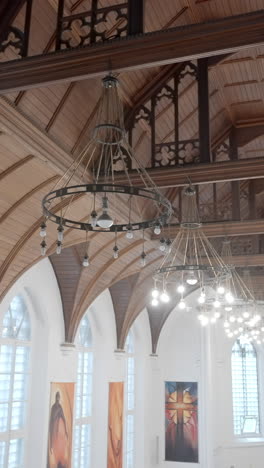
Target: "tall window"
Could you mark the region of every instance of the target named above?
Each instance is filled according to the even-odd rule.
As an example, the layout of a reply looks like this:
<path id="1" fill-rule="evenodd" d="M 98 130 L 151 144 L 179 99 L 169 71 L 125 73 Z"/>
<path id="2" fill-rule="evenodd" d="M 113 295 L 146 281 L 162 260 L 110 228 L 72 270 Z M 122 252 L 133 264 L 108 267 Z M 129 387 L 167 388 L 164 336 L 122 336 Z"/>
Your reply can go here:
<path id="1" fill-rule="evenodd" d="M 76 344 L 78 348 L 78 366 L 75 405 L 75 425 L 74 448 L 74 468 L 91 468 L 91 425 L 92 403 L 92 384 L 93 366 L 92 335 L 90 325 L 87 315 L 85 315 L 80 324 Z"/>
<path id="2" fill-rule="evenodd" d="M 130 330 L 126 340 L 125 349 L 127 354 L 126 373 L 126 384 L 125 388 L 126 402 L 125 401 L 126 408 L 126 417 L 125 428 L 126 432 L 125 445 L 124 464 L 124 468 L 134 468 L 135 464 L 134 449 L 134 439 L 135 413 L 135 366 L 134 343 L 133 336 Z"/>
<path id="3" fill-rule="evenodd" d="M 232 380 L 233 402 L 233 410 L 234 432 L 235 435 L 242 435 L 253 436 L 260 432 L 259 415 L 258 375 L 257 368 L 257 359 L 256 352 L 252 344 L 248 343 L 243 343 L 237 339 L 232 350 Z"/>
<path id="4" fill-rule="evenodd" d="M 30 345 L 31 331 L 29 315 L 24 300 L 22 296 L 15 296 L 11 302 L 8 309 L 5 313 L 1 326 L 0 367 L 0 466 L 7 468 L 25 468 L 24 461 L 24 442 L 26 419 L 29 383 Z"/>

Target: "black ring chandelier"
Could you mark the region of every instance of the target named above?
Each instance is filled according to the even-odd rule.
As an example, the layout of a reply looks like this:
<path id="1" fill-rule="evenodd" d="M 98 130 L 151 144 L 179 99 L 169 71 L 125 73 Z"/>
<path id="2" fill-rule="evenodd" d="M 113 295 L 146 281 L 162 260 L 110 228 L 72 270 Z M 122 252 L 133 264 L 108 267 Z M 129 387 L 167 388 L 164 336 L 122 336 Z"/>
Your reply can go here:
<path id="1" fill-rule="evenodd" d="M 170 202 L 159 190 L 147 172 L 144 166 L 135 156 L 127 140 L 124 124 L 123 109 L 118 92 L 118 80 L 112 76 L 107 76 L 102 80 L 103 91 L 97 110 L 96 123 L 94 127 L 92 138 L 66 171 L 54 188 L 44 198 L 42 202 L 44 218 L 58 225 L 57 253 L 61 252 L 65 228 L 82 230 L 86 233 L 86 244 L 88 249 L 87 237 L 89 232 L 111 232 L 115 234 L 114 258 L 118 257 L 118 248 L 116 244 L 116 236 L 118 232 L 125 232 L 127 239 L 132 239 L 135 231 L 143 231 L 143 251 L 141 255 L 142 263 L 145 264 L 144 239 L 144 229 L 153 228 L 155 233 L 159 234 L 162 228 L 169 220 L 172 210 Z M 47 248 L 46 239 L 46 222 L 42 222 L 40 234 L 43 239 L 41 243 L 41 252 L 44 256 Z M 140 185 L 133 186 L 130 176 L 130 169 L 137 172 Z M 117 175 L 128 181 L 121 185 L 116 181 Z M 89 266 L 88 255 L 86 250 L 83 266 Z M 79 199 L 83 199 L 82 209 L 73 203 Z M 143 201 L 148 201 L 147 208 Z"/>

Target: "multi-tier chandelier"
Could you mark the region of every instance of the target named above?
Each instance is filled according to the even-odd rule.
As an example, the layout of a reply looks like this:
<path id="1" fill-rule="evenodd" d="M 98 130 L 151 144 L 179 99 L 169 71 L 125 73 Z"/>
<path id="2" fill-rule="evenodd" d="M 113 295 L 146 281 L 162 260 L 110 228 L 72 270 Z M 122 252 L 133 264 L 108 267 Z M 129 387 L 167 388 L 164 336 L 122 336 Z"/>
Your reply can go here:
<path id="1" fill-rule="evenodd" d="M 255 298 L 249 270 L 246 270 L 243 278 L 235 268 L 231 248 L 231 243 L 229 240 L 225 240 L 223 244 L 222 255 L 226 260 L 230 269 L 231 274 L 228 282 L 228 286 L 234 298 L 233 302 L 223 313 L 224 322 L 223 323 L 226 334 L 229 338 L 237 337 L 245 341 L 256 341 L 259 345 L 264 339 L 264 329 L 263 306 L 263 301 L 258 300 Z"/>
<path id="2" fill-rule="evenodd" d="M 170 203 L 159 190 L 141 163 L 135 156 L 128 142 L 124 125 L 123 108 L 118 91 L 118 80 L 112 76 L 106 76 L 102 81 L 103 92 L 98 107 L 95 125 L 91 139 L 60 179 L 52 191 L 45 196 L 42 203 L 45 220 L 42 224 L 40 234 L 43 239 L 41 243 L 41 252 L 44 256 L 47 250 L 46 235 L 47 231 L 46 226 L 48 220 L 58 225 L 57 247 L 56 252 L 60 253 L 63 245 L 64 233 L 66 228 L 79 230 L 84 232 L 87 246 L 83 261 L 84 266 L 89 266 L 88 247 L 88 235 L 90 231 L 97 232 L 114 232 L 113 258 L 118 258 L 117 233 L 123 232 L 128 239 L 132 239 L 135 231 L 142 231 L 143 243 L 143 250 L 141 254 L 141 264 L 145 266 L 144 231 L 151 227 L 156 234 L 160 233 L 161 228 L 168 220 L 171 214 L 171 207 Z M 130 170 L 136 171 L 141 181 L 141 187 L 134 187 L 128 174 Z M 76 209 L 75 201 L 83 199 L 85 203 L 85 209 L 81 212 Z M 116 173 L 123 173 L 122 180 L 126 180 L 125 184 L 121 185 L 116 182 Z M 148 200 L 148 211 L 143 209 L 143 202 Z"/>
<path id="3" fill-rule="evenodd" d="M 230 277 L 230 270 L 203 232 L 196 203 L 196 192 L 193 186 L 189 185 L 184 191 L 184 204 L 183 218 L 176 236 L 160 265 L 153 276 L 154 286 L 152 293 L 152 306 L 158 306 L 160 302 L 169 302 L 171 295 L 178 294 L 178 306 L 181 310 L 186 308 L 185 296 L 190 293 L 193 289 L 199 289 L 198 304 L 203 310 L 206 307 L 209 299 L 214 309 L 214 320 L 221 316 L 219 309 L 222 302 L 228 306 L 234 300 L 230 291 L 226 286 L 227 282 Z M 201 323 L 205 325 L 208 319 L 205 315 L 202 318 Z"/>

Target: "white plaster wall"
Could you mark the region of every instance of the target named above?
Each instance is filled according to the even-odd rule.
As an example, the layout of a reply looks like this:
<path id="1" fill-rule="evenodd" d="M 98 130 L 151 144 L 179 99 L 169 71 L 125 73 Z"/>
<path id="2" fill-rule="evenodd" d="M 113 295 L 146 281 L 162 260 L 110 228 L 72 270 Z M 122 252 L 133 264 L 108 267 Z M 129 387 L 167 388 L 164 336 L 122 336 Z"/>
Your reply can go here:
<path id="1" fill-rule="evenodd" d="M 141 313 L 132 327 L 135 342 L 136 364 L 136 409 L 135 413 L 136 429 L 136 468 L 190 468 L 196 466 L 203 468 L 263 468 L 264 450 L 263 433 L 258 439 L 248 441 L 234 438 L 232 424 L 231 356 L 232 343 L 224 337 L 221 326 L 201 329 L 196 317 L 195 311 L 180 311 L 176 308 L 163 327 L 158 347 L 158 357 L 150 357 L 151 343 L 148 316 L 146 310 Z M 48 259 L 44 259 L 21 277 L 11 289 L 0 305 L 0 317 L 3 314 L 12 298 L 16 294 L 23 294 L 29 308 L 33 326 L 32 365 L 32 386 L 30 395 L 28 437 L 26 441 L 26 468 L 36 468 L 36 459 L 38 468 L 46 468 L 46 463 L 50 384 L 51 381 L 76 381 L 77 361 L 77 353 L 74 349 L 67 353 L 60 347 L 64 340 L 64 328 L 61 299 L 55 275 Z M 93 334 L 94 364 L 92 432 L 92 468 L 106 468 L 107 450 L 108 386 L 109 381 L 124 381 L 126 364 L 124 354 L 115 352 L 116 344 L 116 331 L 113 307 L 109 291 L 105 290 L 94 302 L 88 311 Z M 200 463 L 196 465 L 185 463 L 164 462 L 164 384 L 165 380 L 198 381 L 199 389 L 199 443 Z M 262 350 L 258 350 L 259 356 L 260 386 L 263 395 L 264 383 L 264 358 Z M 261 398 L 261 416 L 264 424 L 264 406 Z M 195 295 L 189 298 L 190 304 L 195 304 Z"/>
<path id="2" fill-rule="evenodd" d="M 166 322 L 161 333 L 157 351 L 157 357 L 150 357 L 149 361 L 151 376 L 149 383 L 147 395 L 148 415 L 148 443 L 145 450 L 149 452 L 149 460 L 145 468 L 164 467 L 188 468 L 195 465 L 188 463 L 165 462 L 165 394 L 165 381 L 193 381 L 198 383 L 200 405 L 199 420 L 199 426 L 205 431 L 204 419 L 201 410 L 204 390 L 201 376 L 204 371 L 201 366 L 201 355 L 203 351 L 201 345 L 201 330 L 198 322 L 191 311 L 182 312 L 175 308 Z M 206 457 L 204 447 L 200 440 L 200 463 L 195 466 L 203 467 L 208 466 L 203 463 Z"/>
<path id="3" fill-rule="evenodd" d="M 15 294 L 22 294 L 27 304 L 30 314 L 32 325 L 32 350 L 31 355 L 32 365 L 31 388 L 28 407 L 28 427 L 26 440 L 25 467 L 30 468 L 42 468 L 46 468 L 50 388 L 50 382 L 76 382 L 77 376 L 77 348 L 64 346 L 64 323 L 60 293 L 55 274 L 48 259 L 44 259 L 24 274 L 10 290 L 0 305 L 0 317 L 4 313 Z M 92 440 L 91 467 L 96 468 L 102 468 L 107 466 L 107 432 L 108 410 L 108 386 L 110 381 L 125 381 L 126 365 L 125 353 L 116 352 L 116 329 L 113 306 L 110 293 L 107 289 L 97 298 L 87 311 L 92 330 L 94 359 L 92 425 Z M 137 435 L 135 442 L 136 464 L 137 468 L 145 468 L 144 455 L 144 427 L 145 419 L 144 415 L 145 395 L 144 391 L 148 367 L 148 357 L 151 347 L 150 331 L 147 312 L 143 311 L 136 320 L 132 327 L 135 345 L 136 369 L 136 401 L 135 418 L 137 427 L 141 427 L 143 431 L 136 431 Z"/>

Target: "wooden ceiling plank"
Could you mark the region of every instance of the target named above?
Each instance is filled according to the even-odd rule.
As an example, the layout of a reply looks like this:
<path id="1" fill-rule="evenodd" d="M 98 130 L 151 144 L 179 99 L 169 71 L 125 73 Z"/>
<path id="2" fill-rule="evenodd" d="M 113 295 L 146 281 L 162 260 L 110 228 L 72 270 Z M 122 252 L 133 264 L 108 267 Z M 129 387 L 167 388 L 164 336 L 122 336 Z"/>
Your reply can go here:
<path id="1" fill-rule="evenodd" d="M 46 85 L 57 82 L 74 81 L 104 74 L 109 71 L 109 60 L 113 72 L 169 64 L 209 56 L 232 52 L 264 43 L 263 23 L 264 19 L 264 10 L 223 18 L 205 23 L 199 23 L 157 32 L 144 34 L 138 36 L 110 41 L 83 48 L 27 58 L 15 61 L 1 63 L 0 82 L 0 91 L 4 93 Z"/>
<path id="2" fill-rule="evenodd" d="M 45 130 L 46 130 L 48 133 L 50 129 L 55 122 L 60 112 L 65 104 L 73 89 L 76 84 L 77 83 L 70 83 L 60 101 L 51 118 L 46 126 Z"/>
<path id="3" fill-rule="evenodd" d="M 0 173 L 0 181 L 1 181 L 6 177 L 10 175 L 10 174 L 30 161 L 34 158 L 34 155 L 29 155 L 24 158 L 18 161 L 12 165 L 10 166 L 4 171 Z"/>
<path id="4" fill-rule="evenodd" d="M 60 177 L 56 175 L 46 180 L 38 185 L 30 191 L 28 192 L 23 196 L 6 211 L 0 218 L 0 224 L 4 222 L 20 205 L 24 203 L 31 197 L 40 190 L 41 190 L 48 185 L 56 181 L 56 180 Z"/>

